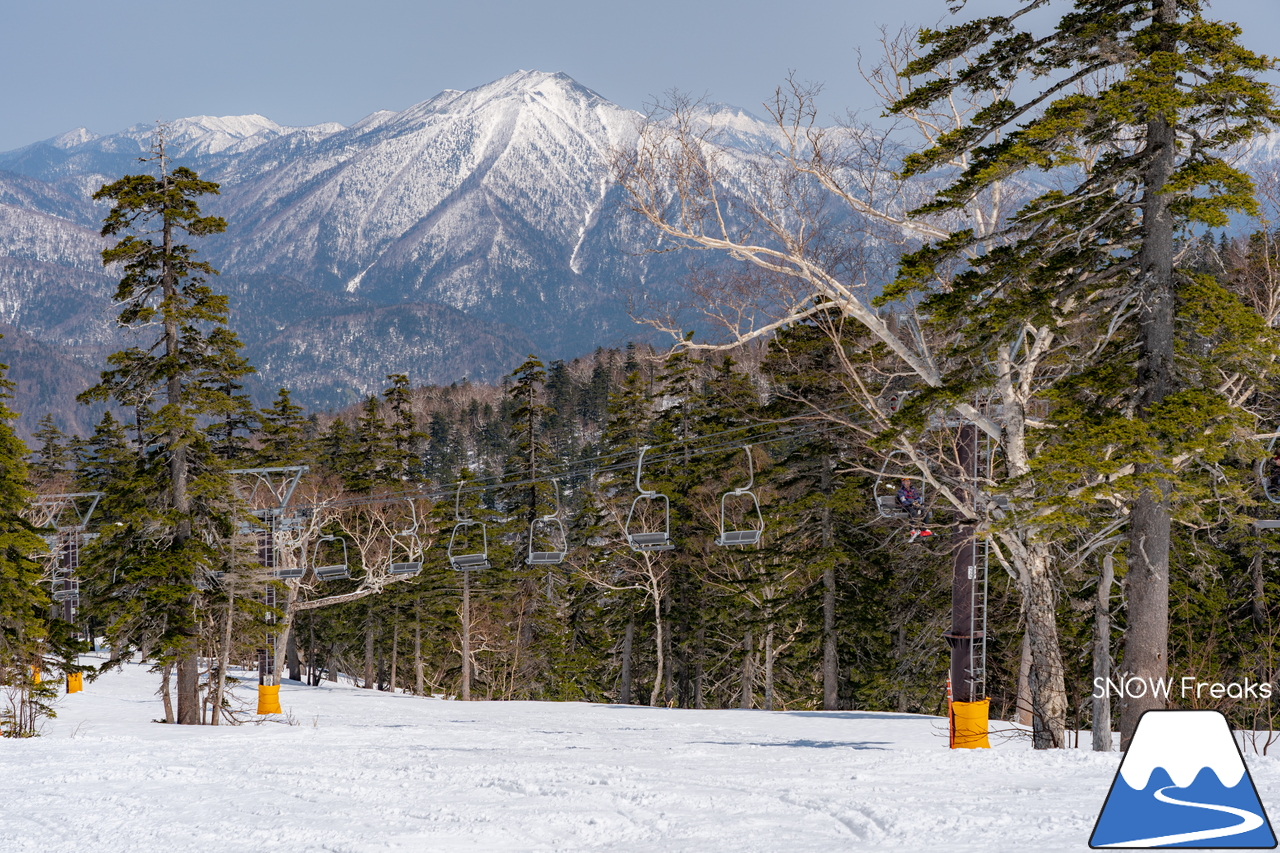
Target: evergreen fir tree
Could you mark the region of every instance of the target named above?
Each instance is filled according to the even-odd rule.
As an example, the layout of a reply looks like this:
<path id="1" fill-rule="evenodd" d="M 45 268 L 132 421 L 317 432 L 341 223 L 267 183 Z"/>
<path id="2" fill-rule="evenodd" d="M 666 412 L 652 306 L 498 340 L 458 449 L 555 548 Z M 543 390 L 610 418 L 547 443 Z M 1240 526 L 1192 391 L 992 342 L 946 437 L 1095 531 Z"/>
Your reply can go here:
<path id="1" fill-rule="evenodd" d="M 222 461 L 241 464 L 249 461 L 251 436 L 256 426 L 257 413 L 248 395 L 241 393 L 243 386 L 242 378 L 256 371 L 239 352 L 240 342 L 232 332 L 225 328 L 214 328 L 208 335 L 208 346 L 215 355 L 197 380 L 203 388 L 205 401 L 201 408 L 212 421 L 206 428 L 213 451 Z"/>
<path id="2" fill-rule="evenodd" d="M 1124 666 L 1138 678 L 1164 679 L 1168 665 L 1169 547 L 1179 496 L 1198 492 L 1168 460 L 1197 458 L 1209 461 L 1242 432 L 1239 406 L 1197 376 L 1258 375 L 1274 346 L 1222 297 L 1220 286 L 1177 268 L 1176 237 L 1194 227 L 1224 227 L 1231 213 L 1255 211 L 1251 180 L 1224 158 L 1233 147 L 1275 126 L 1280 116 L 1262 77 L 1272 63 L 1239 45 L 1240 27 L 1204 19 L 1201 0 L 1078 0 L 1047 37 L 1021 31 L 1025 13 L 1046 5 L 1045 0 L 1023 0 L 1007 15 L 991 16 L 922 35 L 929 53 L 906 66 L 905 75 L 931 78 L 892 107 L 896 111 L 933 105 L 955 94 L 1009 92 L 929 149 L 905 159 L 905 174 L 916 175 L 969 155 L 969 167 L 918 214 L 952 212 L 1012 176 L 1049 170 L 1076 176 L 1074 188 L 1047 192 L 1027 204 L 995 235 L 965 230 L 903 258 L 900 282 L 883 297 L 890 300 L 917 289 L 930 291 L 923 310 L 962 340 L 955 354 L 964 365 L 937 394 L 950 397 L 973 385 L 996 351 L 1029 326 L 1062 331 L 1054 342 L 1073 379 L 1053 392 L 1073 447 L 1056 455 L 1037 479 L 1043 489 L 1049 468 L 1084 476 L 1107 471 L 1101 485 L 1109 495 L 1125 492 L 1129 511 L 1128 622 Z M 1034 624 L 1033 683 L 1037 746 L 1061 746 L 1067 699 L 1052 620 L 1053 581 L 1037 574 L 1026 581 L 1027 618 Z M 1230 313 L 1260 358 L 1253 364 L 1220 350 L 1217 368 L 1185 363 L 1178 338 L 1179 312 L 1208 317 L 1209 306 Z M 1122 740 L 1126 745 L 1142 712 L 1164 703 L 1150 694 L 1122 700 Z M 956 261 L 970 265 L 945 288 L 936 286 Z M 1038 93 L 1014 84 L 1048 79 Z M 1076 81 L 1090 81 L 1091 91 L 1075 88 Z"/>
<path id="3" fill-rule="evenodd" d="M 343 418 L 339 417 L 333 420 L 317 441 L 317 454 L 320 465 L 327 471 L 344 478 L 350 466 L 354 464 L 355 448 L 355 440 L 353 431 Z"/>
<path id="4" fill-rule="evenodd" d="M 29 469 L 30 475 L 37 481 L 47 481 L 56 478 L 67 468 L 70 461 L 70 453 L 65 434 L 57 426 L 52 414 L 47 412 L 40 420 L 37 429 L 32 435 L 40 448 L 33 454 Z"/>
<path id="5" fill-rule="evenodd" d="M 621 384 L 610 396 L 606 412 L 607 419 L 602 436 L 602 445 L 605 452 L 619 454 L 638 454 L 639 448 L 648 442 L 652 408 L 648 395 L 647 384 L 637 369 L 626 374 Z"/>
<path id="6" fill-rule="evenodd" d="M 412 396 L 407 374 L 391 374 L 386 377 L 392 383 L 383 393 L 383 398 L 390 409 L 391 419 L 388 429 L 388 465 L 390 478 L 404 480 L 410 478 L 419 467 L 419 446 L 423 437 L 419 431 L 412 405 Z"/>
<path id="7" fill-rule="evenodd" d="M 508 468 L 510 475 L 521 480 L 534 481 L 546 474 L 548 451 L 541 439 L 542 424 L 553 415 L 555 410 L 541 402 L 541 393 L 546 374 L 541 361 L 531 354 L 508 378 L 513 381 L 507 396 L 515 406 L 510 410 L 512 454 Z M 526 525 L 530 524 L 541 514 L 538 483 L 534 482 L 523 488 L 523 520 Z"/>
<path id="8" fill-rule="evenodd" d="M 260 424 L 259 443 L 256 459 L 258 465 L 266 467 L 301 465 L 310 457 L 310 449 L 307 437 L 308 421 L 303 415 L 303 408 L 292 402 L 289 390 L 283 387 L 278 390 L 277 396 L 270 407 L 259 412 L 258 419 Z"/>
<path id="9" fill-rule="evenodd" d="M 108 410 L 96 426 L 93 435 L 78 447 L 75 464 L 77 489 L 83 491 L 102 491 L 112 482 L 120 480 L 134 470 L 138 461 L 138 453 L 129 444 L 125 427 Z"/>
<path id="10" fill-rule="evenodd" d="M 377 485 L 396 481 L 388 460 L 391 450 L 386 423 L 380 413 L 379 402 L 376 396 L 370 395 L 364 403 L 354 431 L 354 450 L 347 469 L 343 474 L 345 484 L 349 489 L 359 492 L 369 492 Z"/>
<path id="11" fill-rule="evenodd" d="M 68 630 L 56 630 L 49 616 L 52 601 L 41 587 L 42 565 L 35 557 L 48 549 L 35 527 L 22 515 L 34 496 L 27 485 L 26 448 L 13 431 L 11 422 L 18 417 L 4 401 L 12 398 L 13 383 L 5 377 L 8 365 L 0 365 L 0 691 L 9 695 L 0 706 L 0 736 L 21 737 L 37 735 L 39 719 L 54 715 L 51 704 L 57 690 L 39 676 L 60 663 L 63 669 L 71 666 L 70 656 L 79 651 Z"/>
<path id="12" fill-rule="evenodd" d="M 600 424 L 604 421 L 609 398 L 612 388 L 616 351 L 598 348 L 593 355 L 594 362 L 590 379 L 578 398 L 577 414 L 580 419 L 590 424 Z"/>
<path id="13" fill-rule="evenodd" d="M 110 619 L 154 631 L 156 654 L 177 664 L 178 723 L 200 723 L 197 648 L 197 580 L 216 559 L 211 543 L 231 529 L 226 499 L 230 491 L 224 469 L 198 422 L 228 415 L 235 399 L 224 388 L 251 369 L 237 355 L 239 343 L 225 326 L 228 316 L 227 297 L 215 294 L 203 277 L 217 273 L 188 245 L 178 242 L 181 236 L 204 237 L 225 231 L 226 223 L 220 217 L 202 216 L 196 200 L 219 189 L 186 167 L 170 168 L 163 125 L 157 131 L 150 159 L 159 175 L 129 175 L 99 189 L 93 199 L 112 202 L 101 233 L 120 240 L 102 252 L 104 265 L 122 265 L 124 272 L 113 299 L 122 306 L 118 319 L 123 326 L 158 330 L 156 340 L 112 354 L 98 384 L 80 396 L 85 402 L 113 400 L 139 408 L 154 398 L 162 403 L 151 416 L 158 443 L 155 451 L 146 454 L 144 476 L 133 483 L 151 493 L 149 502 L 139 495 L 121 499 L 116 511 L 130 519 L 92 549 L 100 578 L 114 579 L 98 585 L 102 602 L 119 603 Z"/>

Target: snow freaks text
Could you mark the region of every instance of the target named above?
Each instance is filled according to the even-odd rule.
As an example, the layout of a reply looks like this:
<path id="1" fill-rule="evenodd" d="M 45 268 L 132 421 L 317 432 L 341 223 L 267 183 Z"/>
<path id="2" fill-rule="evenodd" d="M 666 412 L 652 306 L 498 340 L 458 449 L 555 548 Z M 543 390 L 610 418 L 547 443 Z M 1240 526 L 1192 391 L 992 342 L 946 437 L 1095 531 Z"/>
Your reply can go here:
<path id="1" fill-rule="evenodd" d="M 1148 696 L 1163 698 L 1180 697 L 1184 699 L 1195 698 L 1271 699 L 1275 687 L 1269 682 L 1259 682 L 1246 678 L 1242 681 L 1224 682 L 1206 682 L 1189 675 L 1176 680 L 1172 677 L 1164 679 L 1124 676 L 1113 678 L 1094 677 L 1092 697 L 1142 698 Z"/>

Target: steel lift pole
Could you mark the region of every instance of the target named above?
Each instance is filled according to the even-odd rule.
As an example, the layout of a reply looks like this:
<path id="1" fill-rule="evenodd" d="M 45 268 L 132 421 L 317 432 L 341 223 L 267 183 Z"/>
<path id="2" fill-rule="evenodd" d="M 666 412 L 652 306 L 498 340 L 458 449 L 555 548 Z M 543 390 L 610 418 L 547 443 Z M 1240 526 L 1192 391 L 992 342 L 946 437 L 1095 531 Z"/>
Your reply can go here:
<path id="1" fill-rule="evenodd" d="M 986 731 L 987 718 L 985 645 L 988 547 L 985 540 L 980 546 L 976 534 L 977 517 L 963 518 L 954 532 L 952 542 L 952 616 L 950 629 L 943 634 L 950 648 L 950 693 L 948 707 L 951 748 L 989 747 Z M 977 515 L 978 491 L 978 429 L 973 423 L 964 423 L 959 427 L 957 453 L 963 480 L 969 483 L 962 496 L 964 503 L 973 509 L 972 517 Z"/>

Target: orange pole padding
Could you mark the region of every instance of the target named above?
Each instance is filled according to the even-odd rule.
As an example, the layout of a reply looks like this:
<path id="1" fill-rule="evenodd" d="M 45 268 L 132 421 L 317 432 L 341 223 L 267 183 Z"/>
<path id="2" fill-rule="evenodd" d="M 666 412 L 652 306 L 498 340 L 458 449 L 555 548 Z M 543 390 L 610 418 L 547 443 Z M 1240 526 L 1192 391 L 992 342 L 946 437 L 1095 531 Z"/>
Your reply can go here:
<path id="1" fill-rule="evenodd" d="M 278 714 L 283 713 L 279 700 L 280 685 L 259 685 L 258 690 L 258 697 L 257 712 L 259 715 L 268 714 Z"/>
<path id="2" fill-rule="evenodd" d="M 988 729 L 989 698 L 973 702 L 952 702 L 950 706 L 951 726 L 951 742 L 952 748 L 966 749 L 989 748 Z"/>
<path id="3" fill-rule="evenodd" d="M 67 694 L 81 692 L 83 689 L 83 673 L 78 672 L 67 674 Z"/>

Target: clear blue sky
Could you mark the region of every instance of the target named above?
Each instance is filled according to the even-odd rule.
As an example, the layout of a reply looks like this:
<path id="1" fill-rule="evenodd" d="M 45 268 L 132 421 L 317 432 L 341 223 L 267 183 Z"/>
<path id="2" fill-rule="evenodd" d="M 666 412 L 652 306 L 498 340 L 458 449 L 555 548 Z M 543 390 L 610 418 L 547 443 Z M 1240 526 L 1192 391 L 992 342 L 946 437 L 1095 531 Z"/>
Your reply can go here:
<path id="1" fill-rule="evenodd" d="M 411 0 L 9 0 L 0 13 L 0 150 L 8 150 L 81 126 L 106 134 L 136 123 L 200 114 L 227 115 L 258 113 L 283 124 L 351 123 L 378 109 L 401 110 L 446 88 L 469 89 L 521 68 L 564 72 L 610 99 L 633 109 L 672 87 L 756 111 L 791 68 L 805 79 L 826 84 L 822 105 L 830 114 L 873 106 L 855 66 L 857 47 L 873 50 L 878 25 L 931 24 L 946 16 L 947 0 L 654 0 L 620 3 L 597 0 L 465 0 L 446 3 Z M 1214 0 L 1210 15 L 1244 24 L 1246 45 L 1261 51 L 1280 50 L 1280 3 L 1275 0 Z M 970 0 L 965 18 L 1009 7 L 1000 0 Z"/>

